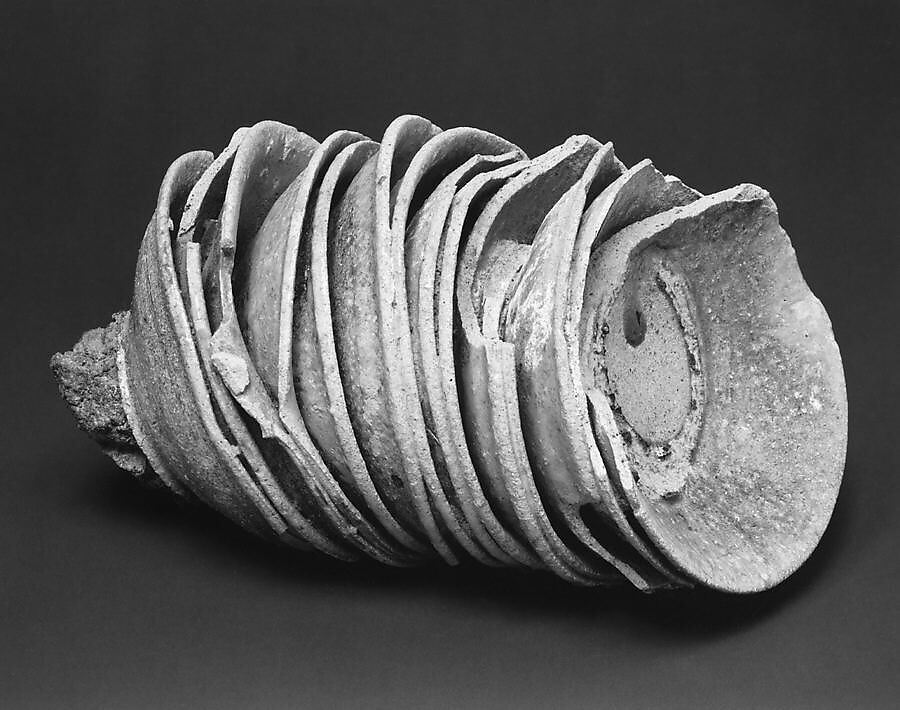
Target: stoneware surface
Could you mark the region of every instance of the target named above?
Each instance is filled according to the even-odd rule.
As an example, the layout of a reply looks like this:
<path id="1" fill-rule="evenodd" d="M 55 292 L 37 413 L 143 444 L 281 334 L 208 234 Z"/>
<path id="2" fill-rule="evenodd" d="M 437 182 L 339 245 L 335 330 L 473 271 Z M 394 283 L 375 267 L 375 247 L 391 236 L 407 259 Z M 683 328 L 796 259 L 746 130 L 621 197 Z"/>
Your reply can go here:
<path id="1" fill-rule="evenodd" d="M 686 5 L 639 8 L 625 3 L 554 8 L 484 3 L 439 6 L 257 5 L 252 12 L 226 6 L 22 5 L 3 8 L 6 161 L 4 195 L 4 453 L 1 706 L 6 707 L 509 707 L 891 707 L 898 694 L 896 465 L 896 249 L 892 196 L 898 185 L 891 30 L 900 19 L 888 3 L 836 8 Z M 427 498 L 406 517 L 377 484 L 358 438 L 336 347 L 316 395 L 344 430 L 325 462 L 323 427 L 302 433 L 289 418 L 295 343 L 249 337 L 247 248 L 266 250 L 247 208 L 263 194 L 228 195 L 232 177 L 253 162 L 237 155 L 258 119 L 276 119 L 323 144 L 342 127 L 380 144 L 391 121 L 411 110 L 442 129 L 477 125 L 538 157 L 575 134 L 615 142 L 613 159 L 559 193 L 552 222 L 535 229 L 524 265 L 500 302 L 486 302 L 493 360 L 506 375 L 494 385 L 521 430 L 560 412 L 552 448 L 607 470 L 617 506 L 604 518 L 579 503 L 598 492 L 573 479 L 569 498 L 550 498 L 553 470 L 542 466 L 533 440 L 522 438 L 516 485 L 480 478 L 458 384 L 444 368 L 420 378 L 420 346 L 453 357 L 454 293 L 438 288 L 455 206 L 434 203 L 421 264 L 385 230 L 384 246 L 406 276 L 377 311 L 417 389 L 401 371 L 392 375 L 386 422 L 417 406 L 425 444 L 400 451 Z M 803 442 L 802 422 L 817 406 L 765 375 L 754 389 L 721 387 L 730 372 L 707 368 L 725 351 L 742 352 L 753 339 L 732 340 L 733 323 L 767 312 L 776 319 L 756 322 L 772 349 L 790 349 L 778 370 L 827 392 L 828 373 L 807 369 L 816 346 L 780 339 L 790 318 L 813 319 L 815 307 L 777 311 L 777 302 L 808 303 L 789 271 L 763 268 L 765 255 L 786 254 L 778 224 L 787 232 L 805 282 L 828 311 L 849 393 L 847 457 L 834 514 L 808 561 L 769 591 L 733 596 L 703 587 L 767 587 L 796 567 L 789 555 L 760 556 L 758 538 L 786 533 L 794 550 L 807 542 L 790 531 L 820 526 L 800 507 L 782 508 L 744 528 L 673 462 L 693 444 L 703 460 L 797 467 L 786 441 Z M 137 284 L 149 326 L 171 347 L 110 359 L 109 341 L 136 330 L 132 315 L 88 337 L 71 360 L 70 394 L 94 382 L 76 408 L 110 456 L 78 432 L 47 371 L 47 354 L 73 345 L 83 331 L 131 308 Z M 684 580 L 695 586 L 647 595 L 629 588 L 591 588 L 603 558 L 583 540 L 600 525 L 636 536 L 627 568 L 653 588 Z M 717 544 L 763 564 L 764 576 L 725 575 L 691 535 L 699 519 L 714 520 Z M 479 177 L 508 167 L 505 185 L 526 169 L 506 146 L 507 157 L 490 165 L 459 160 L 423 177 L 433 191 L 457 170 L 458 194 Z M 581 280 L 612 285 L 596 330 L 570 309 Z M 699 272 L 684 233 L 701 234 L 712 255 L 723 225 L 739 226 L 743 239 Z M 809 500 L 806 485 L 828 497 L 828 487 L 794 474 L 771 481 L 772 501 Z M 710 450 L 705 427 L 679 442 L 672 432 L 702 409 L 704 419 L 742 447 Z M 674 391 L 665 408 L 647 407 L 629 384 L 645 373 L 679 372 L 653 378 L 648 398 Z M 553 283 L 548 332 L 528 322 L 540 285 Z M 322 157 L 310 194 L 319 192 L 340 153 L 311 146 L 306 162 Z M 588 404 L 576 418 L 539 404 L 582 391 Z M 777 278 L 734 282 L 732 256 Z M 573 233 L 565 224 L 581 200 L 593 223 Z M 746 421 L 776 414 L 780 425 L 744 437 Z M 144 367 L 151 378 L 122 392 L 118 376 Z M 143 400 L 156 409 L 127 428 L 127 408 Z M 659 207 L 635 212 L 634 195 L 655 189 Z M 439 448 L 428 434 L 435 410 L 446 413 Z M 413 188 L 406 228 L 416 227 L 423 203 Z M 318 204 L 308 203 L 298 233 L 298 254 Z M 196 458 L 189 487 L 171 464 Z M 233 317 L 243 340 L 213 337 Z M 464 544 L 506 567 L 474 565 Z M 424 524 L 431 521 L 449 550 L 436 552 Z M 365 560 L 376 557 L 426 564 L 400 569 Z M 598 239 L 622 258 L 590 257 Z M 702 277 L 705 286 L 682 298 L 682 282 Z M 244 370 L 255 401 L 239 401 Z M 332 214 L 350 186 L 337 180 Z M 748 499 L 729 483 L 732 510 Z M 350 172 L 375 156 L 362 147 Z M 353 486 L 365 469 L 374 487 Z M 472 225 L 461 222 L 461 254 Z M 167 447 L 150 444 L 165 426 Z M 182 397 L 165 399 L 176 378 Z M 536 407 L 518 407 L 526 390 Z M 420 308 L 431 297 L 432 323 Z"/>

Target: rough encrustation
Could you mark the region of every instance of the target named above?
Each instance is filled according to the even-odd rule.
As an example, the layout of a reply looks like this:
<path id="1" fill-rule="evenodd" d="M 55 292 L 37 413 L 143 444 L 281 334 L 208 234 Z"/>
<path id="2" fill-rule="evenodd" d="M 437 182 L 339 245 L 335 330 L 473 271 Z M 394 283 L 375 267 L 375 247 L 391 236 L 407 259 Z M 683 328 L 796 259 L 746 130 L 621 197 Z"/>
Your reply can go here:
<path id="1" fill-rule="evenodd" d="M 581 585 L 631 583 L 645 591 L 698 584 L 733 592 L 759 591 L 777 584 L 805 561 L 826 528 L 840 484 L 846 447 L 846 397 L 840 357 L 826 313 L 806 286 L 769 194 L 749 184 L 704 197 L 645 160 L 628 169 L 607 144 L 579 135 L 533 159 L 500 137 L 472 128 L 442 129 L 422 117 L 402 115 L 389 126 L 379 144 L 353 131 L 337 131 L 321 143 L 285 124 L 269 121 L 238 130 L 218 157 L 200 150 L 176 159 L 166 174 L 140 250 L 132 310 L 115 315 L 109 327 L 88 331 L 71 352 L 54 355 L 51 366 L 78 424 L 124 469 L 179 494 L 191 494 L 253 533 L 345 560 L 366 557 L 399 567 L 438 559 L 540 569 Z"/>
<path id="2" fill-rule="evenodd" d="M 98 443 L 103 451 L 121 467 L 152 486 L 161 485 L 161 481 L 153 473 L 135 440 L 124 410 L 118 380 L 116 357 L 123 327 L 127 320 L 128 311 L 114 313 L 110 325 L 86 331 L 70 352 L 55 353 L 49 364 L 58 384 L 60 394 L 69 406 L 80 429 Z"/>

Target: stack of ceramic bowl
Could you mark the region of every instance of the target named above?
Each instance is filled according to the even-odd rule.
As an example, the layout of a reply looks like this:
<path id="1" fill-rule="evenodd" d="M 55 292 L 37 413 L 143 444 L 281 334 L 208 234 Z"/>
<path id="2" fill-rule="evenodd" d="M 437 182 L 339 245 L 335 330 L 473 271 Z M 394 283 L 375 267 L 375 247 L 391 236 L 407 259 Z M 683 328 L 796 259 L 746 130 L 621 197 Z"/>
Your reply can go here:
<path id="1" fill-rule="evenodd" d="M 251 531 L 346 560 L 368 557 L 390 565 L 416 565 L 435 558 L 546 570 L 578 585 L 630 582 L 642 590 L 700 584 L 728 591 L 758 591 L 780 582 L 808 557 L 827 525 L 840 486 L 846 443 L 846 400 L 841 360 L 825 310 L 806 286 L 772 200 L 762 189 L 746 184 L 705 197 L 644 160 L 629 168 L 616 159 L 612 146 L 580 135 L 532 159 L 503 138 L 472 128 L 441 129 L 422 117 L 403 116 L 392 123 L 378 143 L 350 130 L 333 133 L 321 143 L 287 125 L 267 121 L 237 132 L 219 156 L 199 151 L 181 156 L 167 172 L 140 252 L 132 311 L 53 362 L 66 397 L 86 399 L 85 363 L 115 357 L 119 397 L 110 406 L 128 433 L 111 442 L 95 419 L 81 423 L 128 467 L 209 505 Z"/>

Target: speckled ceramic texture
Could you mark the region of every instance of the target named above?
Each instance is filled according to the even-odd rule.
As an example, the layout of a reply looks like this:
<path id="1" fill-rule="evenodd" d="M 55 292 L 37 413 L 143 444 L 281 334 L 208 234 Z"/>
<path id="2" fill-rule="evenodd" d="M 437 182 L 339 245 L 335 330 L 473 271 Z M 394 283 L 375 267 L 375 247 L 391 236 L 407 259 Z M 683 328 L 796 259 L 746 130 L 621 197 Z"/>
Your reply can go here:
<path id="1" fill-rule="evenodd" d="M 349 561 L 367 558 L 395 566 L 464 561 L 545 571 L 578 585 L 630 583 L 643 591 L 699 585 L 739 593 L 762 591 L 784 580 L 806 560 L 825 531 L 840 487 L 847 441 L 847 405 L 842 363 L 826 311 L 806 285 L 772 199 L 762 188 L 746 184 L 704 196 L 643 160 L 627 168 L 609 143 L 578 135 L 532 159 L 504 138 L 473 128 L 443 129 L 419 116 L 400 116 L 377 141 L 352 131 L 337 131 L 320 142 L 288 125 L 268 120 L 238 131 L 218 156 L 202 150 L 178 157 L 166 174 L 140 249 L 131 310 L 52 359 L 51 366 L 80 426 L 121 466 L 141 480 L 209 506 L 257 536 Z"/>

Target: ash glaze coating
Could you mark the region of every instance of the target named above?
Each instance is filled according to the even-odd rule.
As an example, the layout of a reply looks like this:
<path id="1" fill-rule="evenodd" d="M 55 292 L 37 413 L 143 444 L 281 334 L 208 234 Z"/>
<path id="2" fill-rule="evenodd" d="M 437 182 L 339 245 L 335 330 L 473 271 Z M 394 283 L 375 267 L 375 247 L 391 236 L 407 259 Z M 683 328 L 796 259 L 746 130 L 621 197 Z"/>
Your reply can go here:
<path id="1" fill-rule="evenodd" d="M 50 361 L 64 398 L 81 426 L 125 471 L 183 497 L 197 499 L 258 536 L 349 561 L 366 558 L 397 566 L 466 560 L 546 571 L 578 585 L 630 583 L 643 591 L 699 585 L 731 592 L 756 592 L 779 584 L 807 559 L 828 525 L 842 478 L 847 436 L 847 404 L 842 363 L 826 311 L 807 286 L 768 192 L 745 184 L 706 197 L 644 160 L 628 168 L 609 145 L 579 135 L 535 158 L 498 136 L 471 127 L 446 130 L 419 116 L 400 116 L 377 142 L 353 131 L 338 131 L 320 142 L 290 126 L 269 120 L 238 131 L 218 156 L 202 150 L 182 155 L 167 171 L 139 252 L 132 308 Z"/>

